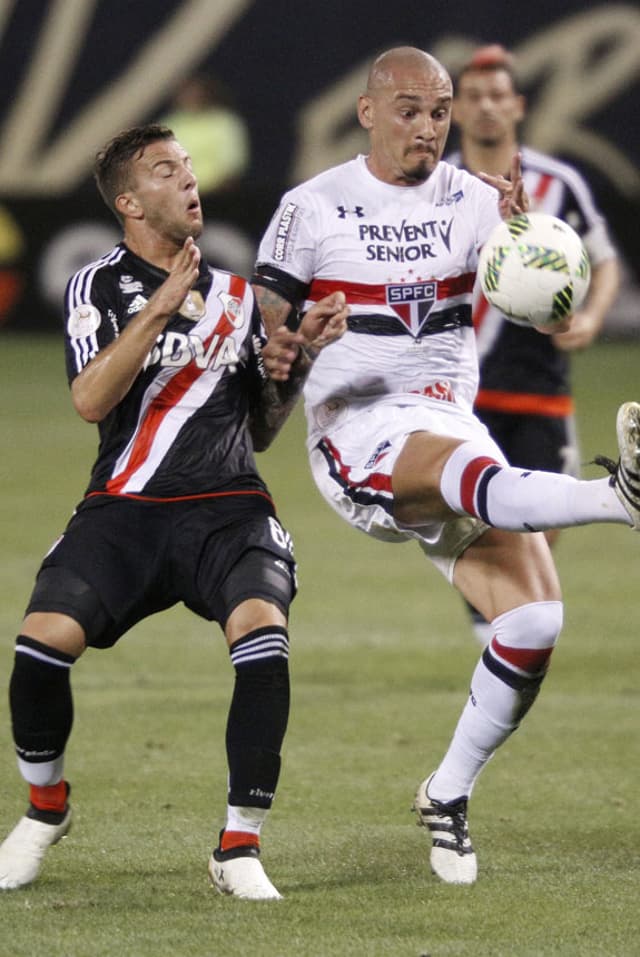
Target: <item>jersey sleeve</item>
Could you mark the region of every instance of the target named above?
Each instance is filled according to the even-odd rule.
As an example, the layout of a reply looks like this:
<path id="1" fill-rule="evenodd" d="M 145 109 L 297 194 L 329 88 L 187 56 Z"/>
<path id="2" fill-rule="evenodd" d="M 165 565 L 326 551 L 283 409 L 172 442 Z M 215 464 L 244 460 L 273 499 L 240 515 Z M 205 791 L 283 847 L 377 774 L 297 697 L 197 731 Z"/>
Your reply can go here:
<path id="1" fill-rule="evenodd" d="M 120 335 L 117 318 L 117 304 L 114 300 L 113 290 L 105 272 L 99 270 L 92 276 L 82 269 L 72 277 L 67 286 L 64 299 L 65 354 L 67 375 L 70 384 L 97 353 Z"/>
<path id="2" fill-rule="evenodd" d="M 285 194 L 264 235 L 259 247 L 256 266 L 258 274 L 265 268 L 265 272 L 274 271 L 286 274 L 299 283 L 305 285 L 310 283 L 316 272 L 317 248 L 316 236 L 319 230 L 314 229 L 314 209 L 310 196 L 301 190 L 295 190 Z"/>

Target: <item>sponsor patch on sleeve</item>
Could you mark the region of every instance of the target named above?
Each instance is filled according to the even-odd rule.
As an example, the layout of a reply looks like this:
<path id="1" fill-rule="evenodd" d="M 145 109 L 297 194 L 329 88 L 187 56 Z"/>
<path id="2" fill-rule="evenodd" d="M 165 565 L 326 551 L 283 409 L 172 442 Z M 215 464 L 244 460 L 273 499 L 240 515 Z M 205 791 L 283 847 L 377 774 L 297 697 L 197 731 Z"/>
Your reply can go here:
<path id="1" fill-rule="evenodd" d="M 101 315 L 97 308 L 91 304 L 83 304 L 75 307 L 68 317 L 67 324 L 67 331 L 69 336 L 73 339 L 85 338 L 91 336 L 99 327 L 101 323 Z"/>
<path id="2" fill-rule="evenodd" d="M 278 224 L 275 239 L 273 255 L 274 260 L 281 263 L 287 259 L 287 250 L 295 223 L 296 218 L 299 214 L 298 206 L 292 202 L 288 202 L 282 211 Z"/>

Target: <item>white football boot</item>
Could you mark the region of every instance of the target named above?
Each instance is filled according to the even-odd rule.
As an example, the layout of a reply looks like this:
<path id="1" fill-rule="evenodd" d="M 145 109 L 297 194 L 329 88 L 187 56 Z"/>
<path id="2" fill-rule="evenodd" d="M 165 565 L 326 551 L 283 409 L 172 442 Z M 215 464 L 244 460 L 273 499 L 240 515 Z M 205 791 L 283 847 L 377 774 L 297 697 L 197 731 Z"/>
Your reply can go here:
<path id="1" fill-rule="evenodd" d="M 468 834 L 467 813 L 467 797 L 462 797 L 450 802 L 441 802 L 428 797 L 428 786 L 434 774 L 420 784 L 412 809 L 418 814 L 418 825 L 426 827 L 430 832 L 432 843 L 430 862 L 433 873 L 446 883 L 461 884 L 473 884 L 477 877 L 477 859 Z"/>
<path id="2" fill-rule="evenodd" d="M 640 404 L 636 402 L 627 402 L 620 407 L 617 414 L 616 427 L 620 457 L 616 471 L 612 478 L 612 484 L 618 497 L 630 516 L 634 529 L 640 530 Z"/>
<path id="3" fill-rule="evenodd" d="M 211 882 L 219 893 L 249 900 L 276 900 L 283 898 L 277 890 L 267 876 L 259 859 L 259 849 L 254 846 L 243 846 L 224 851 L 216 848 L 209 859 L 208 870 Z"/>
<path id="4" fill-rule="evenodd" d="M 71 825 L 72 812 L 69 806 L 63 818 L 58 824 L 45 823 L 27 815 L 23 816 L 15 827 L 0 846 L 0 890 L 15 889 L 32 883 L 39 874 L 44 857 L 48 849 L 62 839 L 68 832 Z"/>
<path id="5" fill-rule="evenodd" d="M 616 428 L 620 459 L 616 462 L 603 455 L 595 456 L 593 462 L 606 468 L 612 474 L 609 482 L 627 513 L 635 530 L 640 531 L 640 404 L 636 402 L 628 402 L 619 407 L 616 422 Z"/>

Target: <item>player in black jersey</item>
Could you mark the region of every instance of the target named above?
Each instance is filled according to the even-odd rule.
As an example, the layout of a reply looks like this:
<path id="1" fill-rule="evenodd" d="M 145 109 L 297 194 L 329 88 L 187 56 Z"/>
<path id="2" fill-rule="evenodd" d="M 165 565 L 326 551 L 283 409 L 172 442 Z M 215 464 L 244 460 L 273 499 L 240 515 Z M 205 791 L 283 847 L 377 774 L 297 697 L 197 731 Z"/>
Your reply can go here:
<path id="1" fill-rule="evenodd" d="M 476 291 L 473 314 L 480 364 L 480 385 L 474 409 L 514 466 L 578 475 L 579 459 L 574 420 L 574 402 L 571 394 L 568 352 L 589 346 L 598 335 L 617 294 L 620 282 L 617 255 L 602 214 L 597 210 L 589 186 L 579 172 L 570 165 L 518 143 L 518 128 L 525 115 L 525 98 L 519 93 L 513 56 L 497 43 L 477 49 L 457 75 L 453 106 L 453 122 L 459 129 L 460 149 L 448 155 L 446 160 L 475 174 L 481 171 L 496 175 L 507 171 L 514 152 L 520 150 L 522 171 L 531 209 L 548 213 L 568 222 L 581 236 L 589 254 L 593 275 L 586 302 L 573 316 L 570 331 L 547 336 L 507 320 Z M 470 609 L 475 634 L 484 645 L 492 636 L 491 626 L 476 609 Z M 545 532 L 550 545 L 558 539 L 558 528 Z"/>
<path id="2" fill-rule="evenodd" d="M 0 847 L 0 889 L 29 885 L 38 875 L 46 850 L 66 834 L 72 821 L 63 758 L 73 719 L 70 670 L 87 646 L 108 648 L 140 619 L 181 602 L 203 618 L 218 622 L 225 634 L 236 675 L 226 732 L 229 789 L 226 822 L 209 862 L 211 880 L 220 892 L 254 900 L 280 897 L 258 860 L 260 831 L 276 790 L 289 707 L 287 615 L 296 588 L 292 542 L 256 469 L 253 450 L 266 448 L 291 410 L 316 352 L 343 332 L 347 315 L 343 295 L 329 296 L 306 314 L 297 334 L 282 326 L 266 341 L 250 285 L 239 277 L 211 269 L 201 258 L 196 241 L 202 230 L 202 213 L 190 158 L 167 127 L 151 125 L 119 133 L 96 157 L 96 180 L 102 196 L 123 225 L 124 239 L 108 254 L 77 272 L 66 292 L 66 357 L 74 407 L 85 420 L 98 423 L 101 442 L 86 494 L 63 534 L 42 563 L 17 643 L 9 695 L 19 771 L 30 786 L 29 810 Z"/>

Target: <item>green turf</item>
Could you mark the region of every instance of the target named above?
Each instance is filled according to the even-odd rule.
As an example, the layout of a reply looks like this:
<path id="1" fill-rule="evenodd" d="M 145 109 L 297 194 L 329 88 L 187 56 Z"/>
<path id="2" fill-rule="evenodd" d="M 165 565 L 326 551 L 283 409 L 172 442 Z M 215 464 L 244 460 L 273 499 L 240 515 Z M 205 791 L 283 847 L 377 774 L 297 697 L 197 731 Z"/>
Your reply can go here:
<path id="1" fill-rule="evenodd" d="M 67 763 L 76 815 L 70 838 L 51 851 L 39 880 L 31 888 L 0 896 L 0 957 L 420 957 L 547 957 L 631 957 L 638 954 L 640 861 L 637 645 L 639 538 L 624 528 L 602 526 L 565 532 L 556 551 L 566 598 L 566 627 L 542 695 L 520 731 L 501 749 L 480 780 L 471 806 L 471 831 L 479 856 L 479 882 L 471 888 L 444 887 L 429 874 L 426 839 L 409 810 L 415 784 L 438 763 L 463 703 L 477 652 L 457 597 L 413 546 L 381 545 L 347 528 L 320 500 L 308 476 L 299 411 L 261 464 L 297 545 L 301 591 L 292 613 L 293 706 L 278 800 L 264 834 L 264 861 L 285 900 L 257 905 L 220 898 L 206 884 L 206 858 L 221 822 L 225 799 L 224 726 L 232 676 L 223 642 L 215 629 L 179 608 L 140 625 L 111 652 L 88 652 L 74 669 L 76 720 Z M 37 565 L 82 493 L 95 447 L 96 429 L 81 422 L 70 409 L 59 342 L 3 335 L 0 339 L 0 489 L 0 625 L 0 663 L 5 684 L 11 666 L 13 641 Z M 618 402 L 637 394 L 639 346 L 629 342 L 600 344 L 574 362 L 584 458 L 615 453 L 614 418 Z M 5 692 L 0 698 L 0 832 L 9 828 L 24 809 L 25 791 L 14 769 Z"/>

